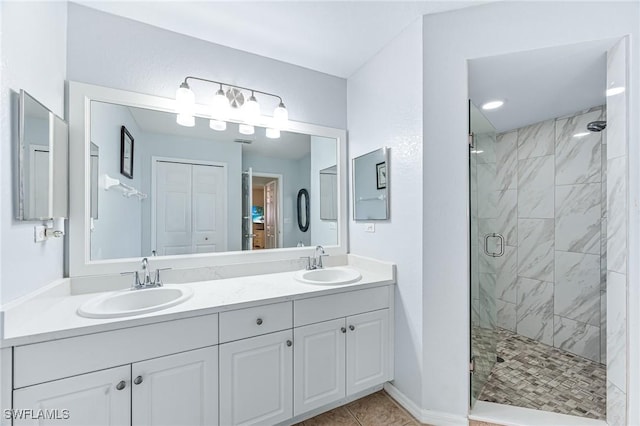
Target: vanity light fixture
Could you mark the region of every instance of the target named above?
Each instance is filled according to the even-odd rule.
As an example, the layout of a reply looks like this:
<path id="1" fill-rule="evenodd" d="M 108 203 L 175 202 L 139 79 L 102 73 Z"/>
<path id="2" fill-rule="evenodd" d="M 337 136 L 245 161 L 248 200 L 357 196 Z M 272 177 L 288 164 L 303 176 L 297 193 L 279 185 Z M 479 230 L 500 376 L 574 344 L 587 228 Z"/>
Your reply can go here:
<path id="1" fill-rule="evenodd" d="M 270 93 L 198 77 L 187 76 L 181 84 L 176 93 L 176 110 L 177 116 L 176 120 L 178 124 L 191 127 L 195 125 L 195 95 L 188 84 L 188 80 L 196 80 L 215 84 L 220 86 L 212 98 L 210 128 L 219 131 L 226 130 L 226 122 L 231 120 L 232 110 L 240 110 L 240 120 L 246 122 L 239 125 L 239 129 L 241 134 L 253 134 L 255 130 L 252 125 L 245 123 L 256 123 L 261 118 L 261 109 L 255 94 L 259 94 L 278 98 L 278 104 L 273 113 L 273 130 L 269 132 L 272 136 L 279 135 L 279 131 L 288 125 L 288 112 L 280 96 Z M 242 91 L 246 91 L 252 93 L 245 103 L 245 97 Z M 226 93 L 223 86 L 227 87 Z"/>
<path id="2" fill-rule="evenodd" d="M 482 109 L 485 110 L 493 110 L 499 108 L 504 105 L 504 101 L 502 100 L 494 100 L 485 103 L 482 105 Z"/>
<path id="3" fill-rule="evenodd" d="M 252 135 L 255 133 L 255 129 L 254 126 L 245 124 L 239 124 L 239 132 L 244 135 Z"/>
<path id="4" fill-rule="evenodd" d="M 265 134 L 266 132 L 266 137 L 270 139 L 276 139 L 280 138 L 280 130 L 276 128 L 267 128 Z"/>

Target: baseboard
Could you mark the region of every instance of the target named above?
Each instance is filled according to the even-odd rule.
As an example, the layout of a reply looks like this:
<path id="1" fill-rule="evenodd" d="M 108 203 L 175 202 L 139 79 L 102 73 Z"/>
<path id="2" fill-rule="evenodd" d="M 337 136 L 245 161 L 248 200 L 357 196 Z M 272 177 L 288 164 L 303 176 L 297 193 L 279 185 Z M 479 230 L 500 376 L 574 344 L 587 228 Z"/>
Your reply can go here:
<path id="1" fill-rule="evenodd" d="M 399 404 L 409 412 L 413 416 L 422 423 L 424 423 L 435 426 L 468 426 L 468 421 L 467 417 L 453 415 L 449 413 L 439 412 L 431 410 L 422 409 L 390 383 L 385 383 L 384 388 L 387 393 Z"/>

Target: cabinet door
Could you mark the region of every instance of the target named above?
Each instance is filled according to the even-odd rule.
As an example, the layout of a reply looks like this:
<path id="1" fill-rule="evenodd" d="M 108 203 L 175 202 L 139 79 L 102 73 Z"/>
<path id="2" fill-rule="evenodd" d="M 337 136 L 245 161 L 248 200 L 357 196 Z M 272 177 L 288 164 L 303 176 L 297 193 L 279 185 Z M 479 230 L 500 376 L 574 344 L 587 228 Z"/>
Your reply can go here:
<path id="1" fill-rule="evenodd" d="M 209 426 L 218 424 L 218 347 L 214 346 L 135 363 L 132 367 L 132 422 L 134 426 L 148 425 Z"/>
<path id="2" fill-rule="evenodd" d="M 41 415 L 54 418 L 49 420 L 21 419 L 14 420 L 14 426 L 32 425 L 99 426 L 111 425 L 116 426 L 130 425 L 131 394 L 130 365 L 99 371 L 18 389 L 13 392 L 13 403 L 14 409 L 20 409 L 43 410 L 33 412 L 34 416 Z M 67 410 L 68 418 L 64 421 L 65 414 L 63 410 Z"/>
<path id="3" fill-rule="evenodd" d="M 279 332 L 220 345 L 220 425 L 234 425 L 275 424 L 291 418 L 293 401 L 292 389 L 293 359 L 292 330 Z"/>
<path id="4" fill-rule="evenodd" d="M 294 352 L 294 415 L 298 415 L 335 401 L 345 396 L 345 318 L 299 327 L 294 330 L 294 338 L 296 345 Z"/>
<path id="5" fill-rule="evenodd" d="M 388 352 L 389 348 L 388 333 L 388 308 L 358 315 L 347 317 L 347 394 L 350 395 L 385 382 L 388 375 Z"/>

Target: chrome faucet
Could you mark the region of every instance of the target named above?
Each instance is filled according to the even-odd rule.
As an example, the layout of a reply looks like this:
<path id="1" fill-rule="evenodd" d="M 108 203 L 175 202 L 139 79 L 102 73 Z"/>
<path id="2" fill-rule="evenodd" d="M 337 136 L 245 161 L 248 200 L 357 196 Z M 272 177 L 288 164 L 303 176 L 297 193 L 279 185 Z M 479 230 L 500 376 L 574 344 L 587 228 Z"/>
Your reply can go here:
<path id="1" fill-rule="evenodd" d="M 149 268 L 149 262 L 146 257 L 141 260 L 141 266 L 142 270 L 133 272 L 134 276 L 134 281 L 131 289 L 141 289 L 157 287 L 161 287 L 163 284 L 160 277 L 160 271 L 169 268 L 157 269 L 152 273 Z M 152 274 L 155 275 L 153 279 L 151 278 Z"/>
<path id="2" fill-rule="evenodd" d="M 317 245 L 315 249 L 314 256 L 306 256 L 301 258 L 307 259 L 307 264 L 306 269 L 309 270 L 322 269 L 323 267 L 322 257 L 329 256 L 325 252 L 324 248 L 321 245 Z"/>

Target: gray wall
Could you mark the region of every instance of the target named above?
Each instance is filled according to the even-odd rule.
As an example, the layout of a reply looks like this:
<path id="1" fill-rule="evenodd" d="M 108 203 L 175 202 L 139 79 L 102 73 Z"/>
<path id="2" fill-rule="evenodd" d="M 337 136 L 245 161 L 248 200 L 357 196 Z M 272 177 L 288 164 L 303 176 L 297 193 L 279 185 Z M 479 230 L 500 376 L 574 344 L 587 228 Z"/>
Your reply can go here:
<path id="1" fill-rule="evenodd" d="M 111 178 L 119 179 L 122 183 L 140 190 L 142 181 L 141 162 L 141 157 L 138 152 L 140 131 L 128 108 L 118 105 L 99 102 L 92 102 L 91 109 L 91 141 L 99 147 L 99 175 L 107 174 Z M 136 197 L 125 197 L 121 191 L 114 187 L 108 190 L 98 188 L 98 219 L 94 220 L 94 229 L 91 233 L 91 259 L 105 259 L 139 257 L 141 253 L 141 246 L 142 224 L 141 217 L 142 203 L 148 203 L 148 200 L 141 200 Z M 129 179 L 120 173 L 120 156 L 121 128 L 123 124 L 134 138 L 134 156 L 133 179 Z"/>
<path id="2" fill-rule="evenodd" d="M 16 111 L 12 107 L 12 93 L 24 89 L 59 116 L 64 117 L 64 82 L 66 75 L 66 48 L 67 6 L 65 2 L 4 2 L 0 3 L 0 16 L 2 32 L 0 42 L 0 58 L 2 65 L 0 72 L 0 237 L 0 303 L 4 303 L 31 292 L 63 276 L 63 238 L 52 239 L 42 243 L 34 243 L 34 225 L 41 222 L 19 222 L 14 219 L 13 187 L 15 183 L 13 177 L 13 149 Z"/>
<path id="3" fill-rule="evenodd" d="M 69 7 L 67 79 L 121 89 L 173 98 L 179 85 L 188 74 L 226 82 L 277 94 L 282 97 L 289 111 L 290 119 L 332 127 L 346 128 L 346 80 L 271 59 L 215 44 L 70 3 Z M 210 90 L 198 90 L 194 86 L 198 102 L 206 103 L 211 95 L 211 87 L 200 86 Z"/>

